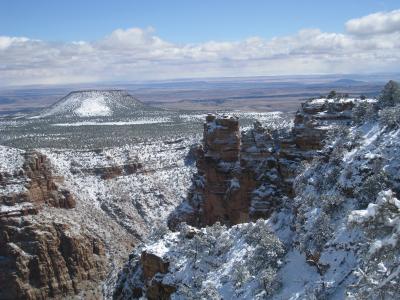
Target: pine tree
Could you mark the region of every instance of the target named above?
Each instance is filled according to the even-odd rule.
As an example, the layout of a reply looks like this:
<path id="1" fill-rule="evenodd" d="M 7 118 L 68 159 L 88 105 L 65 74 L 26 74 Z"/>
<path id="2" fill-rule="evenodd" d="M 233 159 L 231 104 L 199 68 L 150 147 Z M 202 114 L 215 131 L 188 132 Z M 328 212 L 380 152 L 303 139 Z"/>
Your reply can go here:
<path id="1" fill-rule="evenodd" d="M 400 86 L 398 82 L 391 80 L 385 85 L 385 86 L 379 99 L 379 103 L 381 107 L 394 106 L 400 103 Z"/>

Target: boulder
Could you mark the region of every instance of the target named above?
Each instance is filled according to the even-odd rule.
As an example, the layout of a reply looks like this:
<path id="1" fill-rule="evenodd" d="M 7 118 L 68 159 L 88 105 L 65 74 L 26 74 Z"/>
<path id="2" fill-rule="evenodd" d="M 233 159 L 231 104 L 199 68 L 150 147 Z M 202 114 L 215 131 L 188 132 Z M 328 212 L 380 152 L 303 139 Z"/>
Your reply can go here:
<path id="1" fill-rule="evenodd" d="M 143 251 L 141 257 L 141 263 L 145 280 L 147 280 L 151 279 L 158 273 L 164 274 L 168 272 L 169 262 L 165 261 L 160 257 L 152 253 L 147 253 L 149 252 Z"/>

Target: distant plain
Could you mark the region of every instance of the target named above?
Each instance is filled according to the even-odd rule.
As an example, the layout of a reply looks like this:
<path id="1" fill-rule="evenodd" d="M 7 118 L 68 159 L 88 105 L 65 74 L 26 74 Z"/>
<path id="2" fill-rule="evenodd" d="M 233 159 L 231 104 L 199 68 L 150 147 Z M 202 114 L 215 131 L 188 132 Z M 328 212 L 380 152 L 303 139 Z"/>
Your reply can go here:
<path id="1" fill-rule="evenodd" d="M 15 113 L 27 113 L 36 111 L 52 104 L 73 90 L 100 89 L 121 89 L 126 90 L 133 96 L 149 105 L 174 110 L 197 110 L 206 111 L 227 110 L 254 111 L 267 112 L 274 111 L 293 112 L 304 99 L 325 95 L 332 90 L 342 93 L 348 93 L 352 96 L 364 95 L 372 97 L 378 94 L 387 78 L 400 78 L 400 74 L 379 74 L 377 75 L 358 75 L 282 76 L 227 78 L 192 79 L 151 82 L 105 83 L 72 85 L 9 87 L 0 88 L 0 115 Z"/>

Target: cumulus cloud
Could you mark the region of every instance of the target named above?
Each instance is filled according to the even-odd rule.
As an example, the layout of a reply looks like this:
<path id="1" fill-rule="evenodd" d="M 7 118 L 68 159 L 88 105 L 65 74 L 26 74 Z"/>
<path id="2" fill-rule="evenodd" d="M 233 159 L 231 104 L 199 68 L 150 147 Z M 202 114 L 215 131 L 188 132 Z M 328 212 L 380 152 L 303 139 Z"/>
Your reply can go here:
<path id="1" fill-rule="evenodd" d="M 8 48 L 11 44 L 22 43 L 27 41 L 30 39 L 23 37 L 14 37 L 0 36 L 0 50 L 2 50 Z"/>
<path id="2" fill-rule="evenodd" d="M 368 15 L 361 18 L 354 19 L 350 20 L 346 23 L 346 28 L 349 33 L 357 35 L 366 35 L 385 34 L 392 33 L 400 31 L 400 10 L 394 10 L 389 12 L 380 12 Z"/>
<path id="3" fill-rule="evenodd" d="M 144 29 L 138 28 L 118 29 L 101 39 L 93 42 L 81 41 L 69 43 L 56 43 L 30 39 L 25 37 L 14 37 L 0 36 L 0 85 L 48 83 L 69 83 L 102 81 L 164 79 L 189 77 L 226 76 L 279 75 L 288 74 L 333 73 L 397 71 L 400 64 L 400 31 L 394 29 L 395 16 L 399 11 L 370 15 L 360 19 L 351 20 L 346 24 L 348 33 L 335 33 L 323 32 L 318 29 L 304 29 L 293 35 L 265 39 L 261 37 L 250 37 L 244 40 L 231 42 L 210 41 L 197 44 L 176 44 L 167 41 L 158 36 L 152 27 Z M 370 19 L 382 16 L 379 25 Z M 361 32 L 366 32 L 370 35 L 367 39 Z"/>

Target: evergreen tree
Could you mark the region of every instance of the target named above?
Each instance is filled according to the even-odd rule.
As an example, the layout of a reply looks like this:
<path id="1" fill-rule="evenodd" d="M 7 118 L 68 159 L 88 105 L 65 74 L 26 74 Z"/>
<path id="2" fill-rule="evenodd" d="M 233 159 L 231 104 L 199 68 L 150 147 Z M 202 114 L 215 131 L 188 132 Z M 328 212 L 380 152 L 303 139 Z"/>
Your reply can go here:
<path id="1" fill-rule="evenodd" d="M 379 102 L 381 107 L 394 106 L 400 103 L 400 86 L 398 82 L 391 80 L 385 85 L 385 86 L 379 99 Z"/>

